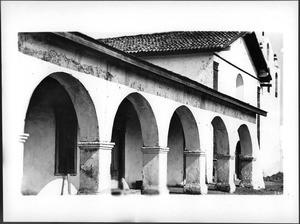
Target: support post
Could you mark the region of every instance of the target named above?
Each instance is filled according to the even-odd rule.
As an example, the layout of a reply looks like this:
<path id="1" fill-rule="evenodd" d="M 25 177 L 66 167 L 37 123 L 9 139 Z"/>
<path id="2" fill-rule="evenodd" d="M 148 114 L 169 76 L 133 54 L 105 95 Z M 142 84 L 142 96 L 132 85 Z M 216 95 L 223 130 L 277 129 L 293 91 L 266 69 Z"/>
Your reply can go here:
<path id="1" fill-rule="evenodd" d="M 252 179 L 253 166 L 253 162 L 256 161 L 256 158 L 251 156 L 244 156 L 240 155 L 239 160 L 240 158 L 240 163 L 241 181 L 240 186 L 249 188 L 253 188 Z"/>
<path id="2" fill-rule="evenodd" d="M 207 186 L 205 183 L 205 159 L 206 153 L 202 151 L 198 150 L 185 150 L 184 152 L 186 159 L 186 183 L 184 187 L 184 193 L 191 194 L 207 194 Z"/>
<path id="3" fill-rule="evenodd" d="M 235 164 L 234 161 L 234 156 L 230 155 L 222 155 L 218 154 L 217 156 L 216 154 L 217 162 L 217 168 L 216 172 L 217 178 L 216 176 L 217 182 L 217 189 L 227 192 L 232 193 L 234 192 L 236 188 L 234 182 L 234 173 L 232 172 L 234 169 Z"/>
<path id="4" fill-rule="evenodd" d="M 80 185 L 79 189 L 78 194 L 98 194 L 109 193 L 110 195 L 111 185 L 110 167 L 111 161 L 111 151 L 113 148 L 115 143 L 109 142 L 79 142 L 78 145 L 80 149 Z"/>
<path id="5" fill-rule="evenodd" d="M 23 176 L 24 162 L 24 145 L 29 137 L 30 135 L 27 133 L 23 133 L 19 135 L 19 143 L 17 148 L 16 153 L 14 156 L 15 161 L 18 161 L 16 165 L 14 166 L 16 174 L 14 175 L 15 181 L 16 179 L 15 186 L 12 187 L 15 188 L 16 188 L 16 192 L 18 196 L 22 195 L 22 182 Z"/>
<path id="6" fill-rule="evenodd" d="M 142 175 L 143 177 L 142 194 L 168 194 L 169 192 L 167 188 L 167 153 L 170 149 L 165 147 L 165 148 L 157 146 L 152 146 L 154 147 L 142 147 L 143 159 L 143 168 Z"/>

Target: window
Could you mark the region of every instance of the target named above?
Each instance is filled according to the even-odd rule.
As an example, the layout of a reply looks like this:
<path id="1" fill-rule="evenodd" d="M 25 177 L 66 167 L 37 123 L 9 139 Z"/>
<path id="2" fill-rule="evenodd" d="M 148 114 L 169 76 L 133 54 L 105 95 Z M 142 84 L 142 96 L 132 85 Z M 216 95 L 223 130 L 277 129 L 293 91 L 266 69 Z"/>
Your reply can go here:
<path id="1" fill-rule="evenodd" d="M 244 84 L 242 76 L 239 73 L 236 79 L 236 97 L 241 100 L 243 100 L 244 96 Z"/>
<path id="2" fill-rule="evenodd" d="M 76 175 L 76 159 L 77 137 L 77 121 L 75 117 L 67 113 L 60 113 L 56 115 L 56 133 L 55 162 L 55 175 L 68 175 L 66 174 Z"/>
<path id="3" fill-rule="evenodd" d="M 278 97 L 278 75 L 276 72 L 275 77 L 275 97 Z"/>
<path id="4" fill-rule="evenodd" d="M 270 54 L 270 50 L 269 43 L 267 43 L 267 60 L 269 60 Z"/>
<path id="5" fill-rule="evenodd" d="M 218 69 L 219 63 L 218 63 L 214 61 L 213 64 L 213 89 L 218 90 Z"/>

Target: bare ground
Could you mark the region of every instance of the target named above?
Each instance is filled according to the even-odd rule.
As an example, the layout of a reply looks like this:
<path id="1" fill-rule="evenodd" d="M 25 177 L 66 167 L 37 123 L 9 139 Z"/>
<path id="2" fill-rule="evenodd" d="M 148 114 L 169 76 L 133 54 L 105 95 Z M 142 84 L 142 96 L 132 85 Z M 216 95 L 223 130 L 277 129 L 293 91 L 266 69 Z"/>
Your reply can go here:
<path id="1" fill-rule="evenodd" d="M 264 178 L 265 185 L 265 189 L 253 190 L 255 189 L 246 188 L 237 186 L 236 191 L 232 194 L 235 195 L 279 195 L 283 194 L 283 173 L 280 172 L 271 176 L 268 176 Z M 210 190 L 209 189 L 208 194 L 228 194 L 230 193 L 214 190 Z"/>

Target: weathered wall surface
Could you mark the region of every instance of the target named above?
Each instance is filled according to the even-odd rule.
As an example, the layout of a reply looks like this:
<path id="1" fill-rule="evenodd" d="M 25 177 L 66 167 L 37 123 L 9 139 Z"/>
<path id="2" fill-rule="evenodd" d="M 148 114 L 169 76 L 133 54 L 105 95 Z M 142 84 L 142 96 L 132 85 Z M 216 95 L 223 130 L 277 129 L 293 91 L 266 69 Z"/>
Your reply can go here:
<path id="1" fill-rule="evenodd" d="M 166 69 L 182 75 L 194 80 L 211 88 L 213 88 L 213 58 L 214 58 L 212 53 L 208 53 L 206 54 L 191 54 L 179 55 L 157 56 L 145 56 L 139 57 L 142 59 L 154 64 L 162 67 Z"/>
<path id="2" fill-rule="evenodd" d="M 158 81 L 152 74 L 143 72 L 140 69 L 138 73 L 135 68 L 129 66 L 125 67 L 118 63 L 110 61 L 108 63 L 107 58 L 99 55 L 95 56 L 78 50 L 75 48 L 68 46 L 67 48 L 51 41 L 40 40 L 33 35 L 27 34 L 22 34 L 19 38 L 19 50 L 24 53 L 55 64 L 64 67 L 91 75 L 120 84 L 122 84 L 134 89 L 166 98 L 177 101 L 177 102 L 207 110 L 214 111 L 244 120 L 250 121 L 254 123 L 256 119 L 254 115 L 247 114 L 241 111 L 227 105 L 222 105 L 222 103 L 214 101 L 202 95 L 200 97 L 198 92 L 187 88 L 179 84 L 171 83 L 170 81 L 162 79 Z M 206 64 L 210 66 L 210 62 Z M 208 61 L 212 60 L 209 57 Z"/>

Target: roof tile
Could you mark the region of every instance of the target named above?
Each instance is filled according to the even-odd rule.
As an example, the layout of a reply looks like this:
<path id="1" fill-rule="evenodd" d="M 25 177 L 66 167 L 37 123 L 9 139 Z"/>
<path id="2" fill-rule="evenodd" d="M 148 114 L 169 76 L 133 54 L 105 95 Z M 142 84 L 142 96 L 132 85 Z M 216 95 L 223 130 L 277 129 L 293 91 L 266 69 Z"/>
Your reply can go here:
<path id="1" fill-rule="evenodd" d="M 125 36 L 112 38 L 100 39 L 98 40 L 110 46 L 118 49 L 125 52 L 134 54 L 138 53 L 161 52 L 185 51 L 198 50 L 208 51 L 221 50 L 227 47 L 237 39 L 242 36 L 246 34 L 246 32 L 236 32 L 230 31 L 226 32 L 208 31 L 180 31 L 176 32 L 157 33 L 151 34 L 144 34 L 132 36 Z"/>

